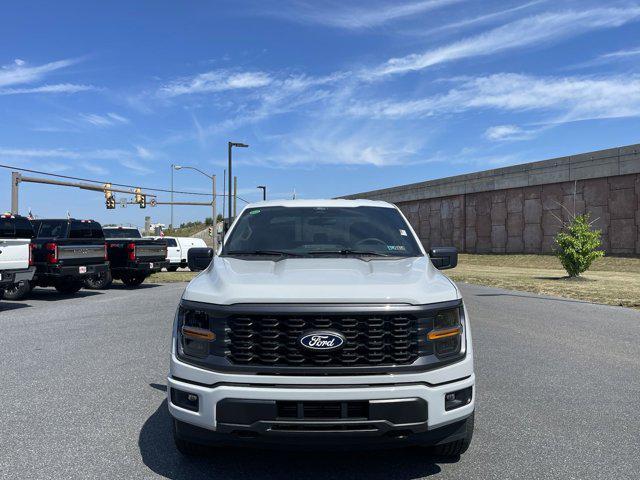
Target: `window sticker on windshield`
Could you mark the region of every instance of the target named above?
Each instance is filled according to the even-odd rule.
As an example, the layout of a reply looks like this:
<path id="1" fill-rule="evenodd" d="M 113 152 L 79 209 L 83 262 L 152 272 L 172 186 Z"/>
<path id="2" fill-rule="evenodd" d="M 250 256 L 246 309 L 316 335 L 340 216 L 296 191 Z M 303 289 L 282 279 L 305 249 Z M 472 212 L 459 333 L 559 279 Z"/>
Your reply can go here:
<path id="1" fill-rule="evenodd" d="M 252 215 L 260 213 L 260 209 L 255 209 L 257 210 L 253 210 L 248 213 L 251 215 Z"/>
<path id="2" fill-rule="evenodd" d="M 405 246 L 401 245 L 387 245 L 388 250 L 391 251 L 404 251 L 406 250 Z"/>
<path id="3" fill-rule="evenodd" d="M 402 229 L 399 229 L 399 232 L 401 236 L 407 236 L 407 234 L 406 230 Z"/>

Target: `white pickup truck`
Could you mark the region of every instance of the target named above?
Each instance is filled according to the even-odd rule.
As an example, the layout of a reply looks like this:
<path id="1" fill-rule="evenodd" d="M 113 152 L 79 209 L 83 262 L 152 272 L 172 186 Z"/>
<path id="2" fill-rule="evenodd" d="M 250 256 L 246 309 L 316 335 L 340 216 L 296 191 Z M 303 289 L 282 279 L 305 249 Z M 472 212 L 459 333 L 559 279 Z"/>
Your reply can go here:
<path id="1" fill-rule="evenodd" d="M 33 278 L 35 270 L 32 257 L 32 243 L 33 231 L 31 223 L 27 218 L 10 214 L 0 215 L 0 299 L 4 294 L 4 290 L 18 284 L 28 282 Z"/>
<path id="2" fill-rule="evenodd" d="M 206 247 L 206 244 L 203 239 L 194 237 L 173 237 L 165 236 L 163 237 L 155 237 L 155 238 L 164 240 L 167 245 L 167 259 L 169 263 L 167 270 L 173 272 L 179 268 L 183 268 L 187 266 L 187 261 L 188 251 L 192 248 L 199 248 Z"/>
<path id="3" fill-rule="evenodd" d="M 232 444 L 351 446 L 355 445 L 426 446 L 436 455 L 456 457 L 468 449 L 473 433 L 475 388 L 470 320 L 457 286 L 438 270 L 457 266 L 457 251 L 453 248 L 432 248 L 428 254 L 399 209 L 387 203 L 362 200 L 297 200 L 249 204 L 231 227 L 216 257 L 211 249 L 192 249 L 189 254 L 189 268 L 203 271 L 186 287 L 175 318 L 168 384 L 168 407 L 172 416 L 176 447 L 185 455 L 205 453 L 210 446 Z"/>

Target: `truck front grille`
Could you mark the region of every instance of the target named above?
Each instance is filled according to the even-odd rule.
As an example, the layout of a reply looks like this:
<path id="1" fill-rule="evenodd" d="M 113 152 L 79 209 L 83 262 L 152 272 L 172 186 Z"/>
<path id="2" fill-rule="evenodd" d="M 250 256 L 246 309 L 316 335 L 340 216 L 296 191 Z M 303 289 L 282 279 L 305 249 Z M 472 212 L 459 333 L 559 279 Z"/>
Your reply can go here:
<path id="1" fill-rule="evenodd" d="M 232 364 L 254 366 L 329 367 L 408 365 L 416 361 L 419 355 L 433 353 L 422 350 L 431 346 L 419 341 L 420 321 L 412 315 L 399 314 L 387 315 L 368 314 L 370 315 L 330 315 L 314 316 L 274 315 L 270 316 L 256 315 L 235 315 L 227 320 L 225 356 Z M 300 337 L 309 332 L 326 330 L 341 334 L 346 340 L 341 350 L 310 352 L 300 344 Z"/>

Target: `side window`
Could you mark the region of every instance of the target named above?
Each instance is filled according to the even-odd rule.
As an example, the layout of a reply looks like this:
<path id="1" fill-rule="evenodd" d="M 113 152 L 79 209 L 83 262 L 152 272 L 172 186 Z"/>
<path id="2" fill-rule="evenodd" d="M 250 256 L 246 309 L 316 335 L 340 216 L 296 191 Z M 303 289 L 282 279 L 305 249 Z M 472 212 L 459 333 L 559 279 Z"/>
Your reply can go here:
<path id="1" fill-rule="evenodd" d="M 175 239 L 171 238 L 172 239 L 166 239 L 167 246 L 170 247 L 177 247 L 177 243 Z"/>

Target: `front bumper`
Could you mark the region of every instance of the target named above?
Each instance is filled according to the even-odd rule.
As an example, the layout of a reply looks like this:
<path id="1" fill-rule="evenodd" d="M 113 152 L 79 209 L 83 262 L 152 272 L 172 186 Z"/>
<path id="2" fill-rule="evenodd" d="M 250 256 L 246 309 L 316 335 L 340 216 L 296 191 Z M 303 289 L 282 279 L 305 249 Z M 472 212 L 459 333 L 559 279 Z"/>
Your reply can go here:
<path id="1" fill-rule="evenodd" d="M 467 378 L 440 386 L 431 386 L 424 384 L 365 386 L 299 388 L 291 387 L 218 385 L 211 387 L 197 385 L 168 377 L 168 403 L 170 412 L 176 421 L 176 434 L 182 438 L 198 443 L 210 444 L 257 443 L 317 443 L 334 444 L 356 442 L 365 445 L 373 443 L 418 444 L 433 444 L 456 440 L 464 436 L 464 421 L 474 412 L 475 398 L 467 405 L 449 411 L 445 410 L 445 394 L 473 386 L 476 378 L 472 375 Z M 307 419 L 295 421 L 275 417 L 273 404 L 279 401 L 290 402 L 351 402 L 364 401 L 372 405 L 385 405 L 383 413 L 373 415 L 363 420 L 345 420 Z M 171 399 L 171 389 L 197 394 L 200 407 L 197 412 L 176 406 Z M 235 418 L 227 407 L 226 402 L 235 404 Z M 245 413 L 237 410 L 245 401 L 247 406 Z M 261 419 L 251 413 L 263 411 Z M 260 409 L 249 408 L 252 404 Z M 407 419 L 397 421 L 398 417 Z"/>

